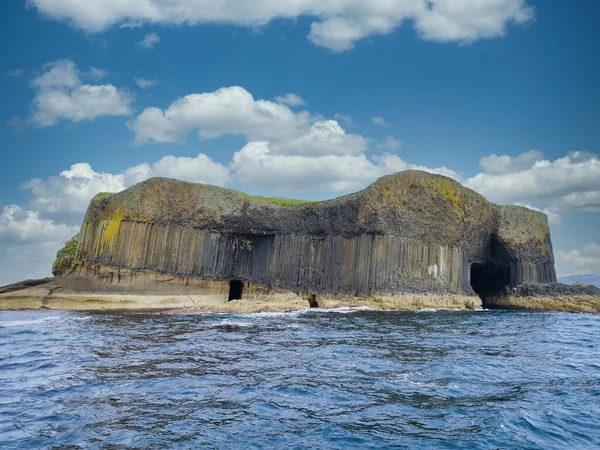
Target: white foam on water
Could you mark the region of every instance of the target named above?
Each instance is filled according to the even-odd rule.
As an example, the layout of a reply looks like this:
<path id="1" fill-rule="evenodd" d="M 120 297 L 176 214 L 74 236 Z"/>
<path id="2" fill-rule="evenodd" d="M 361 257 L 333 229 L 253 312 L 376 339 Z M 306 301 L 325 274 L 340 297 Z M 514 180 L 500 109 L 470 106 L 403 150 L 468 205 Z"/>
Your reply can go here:
<path id="1" fill-rule="evenodd" d="M 292 317 L 297 316 L 300 311 L 292 311 L 290 312 L 259 312 L 255 313 L 241 314 L 241 316 L 256 317 Z"/>
<path id="2" fill-rule="evenodd" d="M 462 312 L 467 311 L 459 308 L 458 308 L 425 308 L 416 310 L 413 311 L 418 313 L 425 312 L 435 312 L 444 311 L 458 312 Z"/>
<path id="3" fill-rule="evenodd" d="M 361 306 L 357 307 L 349 307 L 327 308 L 315 308 L 310 310 L 302 311 L 304 313 L 322 313 L 324 312 L 329 313 L 333 313 L 348 314 L 363 311 L 375 311 L 375 309 L 367 306 Z"/>
<path id="4" fill-rule="evenodd" d="M 226 319 L 212 325 L 214 327 L 228 326 L 241 327 L 250 327 L 256 325 L 250 322 L 237 321 L 229 319 Z"/>
<path id="5" fill-rule="evenodd" d="M 24 326 L 33 325 L 55 320 L 62 320 L 62 318 L 58 316 L 47 317 L 38 319 L 30 320 L 10 321 L 4 322 L 0 322 L 0 326 L 7 327 L 20 326 Z"/>

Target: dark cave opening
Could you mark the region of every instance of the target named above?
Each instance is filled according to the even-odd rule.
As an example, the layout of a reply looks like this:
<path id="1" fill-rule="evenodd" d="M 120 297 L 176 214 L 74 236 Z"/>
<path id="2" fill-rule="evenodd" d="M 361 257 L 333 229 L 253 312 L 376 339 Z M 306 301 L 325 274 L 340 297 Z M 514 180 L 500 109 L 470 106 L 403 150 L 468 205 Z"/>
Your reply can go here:
<path id="1" fill-rule="evenodd" d="M 228 301 L 237 300 L 241 300 L 243 292 L 244 282 L 239 280 L 231 280 L 230 283 L 229 294 Z"/>
<path id="2" fill-rule="evenodd" d="M 473 263 L 471 266 L 471 286 L 481 299 L 485 307 L 488 298 L 497 297 L 503 294 L 505 289 L 510 283 L 510 275 L 509 266 L 495 263 Z"/>

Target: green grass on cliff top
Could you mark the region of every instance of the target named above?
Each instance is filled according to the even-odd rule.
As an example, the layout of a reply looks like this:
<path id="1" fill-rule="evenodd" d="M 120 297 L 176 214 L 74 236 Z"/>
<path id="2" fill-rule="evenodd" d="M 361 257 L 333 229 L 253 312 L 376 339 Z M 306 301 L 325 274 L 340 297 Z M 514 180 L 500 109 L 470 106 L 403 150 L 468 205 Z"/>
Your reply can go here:
<path id="1" fill-rule="evenodd" d="M 261 203 L 279 206 L 297 206 L 315 203 L 314 201 L 309 201 L 297 199 L 290 199 L 279 197 L 266 197 L 256 196 L 250 195 L 240 191 L 237 191 L 247 200 Z M 94 196 L 92 200 L 99 200 L 110 197 L 115 194 L 112 193 L 102 192 Z"/>
<path id="2" fill-rule="evenodd" d="M 93 200 L 99 200 L 105 198 L 107 198 L 113 195 L 113 193 L 103 192 L 101 192 L 97 194 L 93 197 Z"/>
<path id="3" fill-rule="evenodd" d="M 243 197 L 251 201 L 280 206 L 296 206 L 314 203 L 316 203 L 312 201 L 308 201 L 296 199 L 290 199 L 278 197 L 266 197 L 254 196 L 241 192 L 240 192 Z"/>

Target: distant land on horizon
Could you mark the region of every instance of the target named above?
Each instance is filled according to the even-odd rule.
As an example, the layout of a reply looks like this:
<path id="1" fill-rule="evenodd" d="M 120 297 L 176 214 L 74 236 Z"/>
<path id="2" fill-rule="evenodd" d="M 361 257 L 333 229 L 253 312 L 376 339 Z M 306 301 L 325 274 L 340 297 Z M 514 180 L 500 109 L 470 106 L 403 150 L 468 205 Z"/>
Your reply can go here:
<path id="1" fill-rule="evenodd" d="M 561 283 L 568 284 L 570 285 L 578 281 L 580 281 L 600 288 L 600 275 L 590 274 L 586 274 L 584 275 L 573 275 L 569 276 L 561 277 L 557 280 Z"/>

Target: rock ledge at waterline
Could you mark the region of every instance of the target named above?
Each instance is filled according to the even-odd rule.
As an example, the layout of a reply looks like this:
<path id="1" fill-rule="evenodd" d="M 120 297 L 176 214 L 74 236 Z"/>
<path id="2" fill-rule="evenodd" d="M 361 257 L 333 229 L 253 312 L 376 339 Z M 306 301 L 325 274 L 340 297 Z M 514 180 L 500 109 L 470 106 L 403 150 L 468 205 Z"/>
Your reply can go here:
<path id="1" fill-rule="evenodd" d="M 384 177 L 358 193 L 323 202 L 304 202 L 273 198 L 254 197 L 233 190 L 163 178 L 152 178 L 116 194 L 100 194 L 91 201 L 78 237 L 59 252 L 53 280 L 31 287 L 0 290 L 0 308 L 103 309 L 178 309 L 212 311 L 289 311 L 312 307 L 367 306 L 379 309 L 415 309 L 432 308 L 477 309 L 483 307 L 535 307 L 535 293 L 543 292 L 545 299 L 554 297 L 553 291 L 559 288 L 561 304 L 568 303 L 567 310 L 575 310 L 583 297 L 593 302 L 599 292 L 556 284 L 553 250 L 546 215 L 520 206 L 498 206 L 449 178 L 420 171 L 407 171 Z"/>

